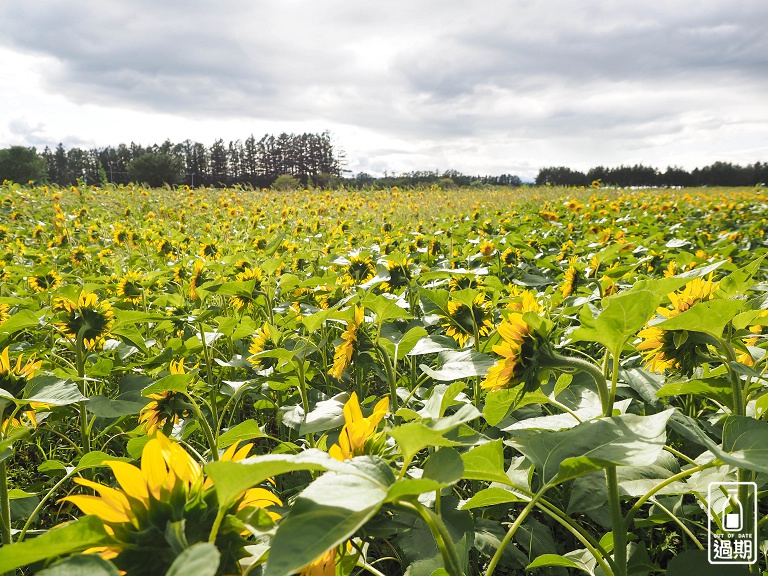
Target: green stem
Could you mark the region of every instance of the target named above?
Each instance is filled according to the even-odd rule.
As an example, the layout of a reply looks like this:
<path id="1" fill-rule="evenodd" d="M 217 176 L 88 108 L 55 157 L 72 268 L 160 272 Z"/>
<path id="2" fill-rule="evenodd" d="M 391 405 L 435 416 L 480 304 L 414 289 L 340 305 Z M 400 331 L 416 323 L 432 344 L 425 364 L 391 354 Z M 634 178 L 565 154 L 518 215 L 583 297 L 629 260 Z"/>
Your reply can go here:
<path id="1" fill-rule="evenodd" d="M 440 517 L 418 502 L 399 501 L 398 504 L 410 510 L 418 513 L 427 525 L 430 530 L 441 553 L 446 570 L 450 576 L 463 576 L 460 561 L 452 539 Z"/>
<path id="2" fill-rule="evenodd" d="M 189 400 L 199 424 L 202 429 L 210 448 L 212 460 L 215 461 L 219 460 L 218 447 L 210 426 L 209 424 L 203 415 L 199 407 L 192 397 L 187 394 L 186 396 Z"/>
<path id="3" fill-rule="evenodd" d="M 615 576 L 626 576 L 627 572 L 626 535 L 626 525 L 621 512 L 621 504 L 616 466 L 610 465 L 605 468 L 606 482 L 608 490 L 608 500 L 610 508 L 610 514 L 614 543 L 614 559 L 616 566 Z"/>
<path id="4" fill-rule="evenodd" d="M 7 480 L 7 471 L 6 462 L 4 459 L 0 464 L 0 531 L 2 538 L 2 546 L 12 544 L 11 528 L 10 507 Z"/>
<path id="5" fill-rule="evenodd" d="M 47 502 L 57 490 L 75 474 L 78 472 L 74 469 L 68 473 L 57 482 L 46 494 L 40 501 L 34 510 L 29 516 L 18 537 L 17 542 L 22 542 L 34 519 Z"/>
<path id="6" fill-rule="evenodd" d="M 680 528 L 694 543 L 699 550 L 704 550 L 704 547 L 701 543 L 684 523 L 674 514 L 664 506 L 654 499 L 652 499 L 653 504 L 663 511 L 673 522 L 677 524 Z"/>
<path id="7" fill-rule="evenodd" d="M 585 372 L 591 376 L 596 384 L 599 395 L 604 416 L 611 416 L 612 412 L 612 407 L 610 401 L 610 393 L 605 376 L 600 369 L 591 363 L 579 358 L 565 357 L 553 352 L 552 357 L 545 361 L 547 367 L 558 369 L 567 372 L 580 371 Z"/>
<path id="8" fill-rule="evenodd" d="M 496 567 L 501 559 L 504 550 L 511 540 L 518 529 L 536 505 L 538 501 L 549 487 L 548 483 L 534 494 L 531 499 L 515 520 L 505 535 L 486 569 L 485 576 L 491 576 L 494 572 Z"/>
<path id="9" fill-rule="evenodd" d="M 216 404 L 217 391 L 213 381 L 213 377 L 210 354 L 206 340 L 204 328 L 202 322 L 198 322 L 198 326 L 203 350 L 204 359 L 206 364 L 206 369 L 207 381 L 210 388 L 209 392 L 211 409 L 212 413 L 213 421 L 217 423 L 218 419 Z"/>
<path id="10" fill-rule="evenodd" d="M 81 394 L 87 398 L 88 394 L 86 389 L 85 374 L 84 341 L 84 335 L 88 325 L 84 325 L 78 332 L 75 343 L 76 359 L 76 365 Z M 83 454 L 87 454 L 91 450 L 87 411 L 86 406 L 88 400 L 79 401 L 80 417 L 80 423 L 81 441 Z"/>
<path id="11" fill-rule="evenodd" d="M 391 411 L 394 416 L 394 423 L 396 426 L 399 422 L 399 417 L 395 416 L 398 409 L 398 402 L 397 391 L 396 374 L 392 364 L 392 361 L 384 347 L 377 343 L 377 349 L 384 365 L 390 390 L 390 401 Z"/>

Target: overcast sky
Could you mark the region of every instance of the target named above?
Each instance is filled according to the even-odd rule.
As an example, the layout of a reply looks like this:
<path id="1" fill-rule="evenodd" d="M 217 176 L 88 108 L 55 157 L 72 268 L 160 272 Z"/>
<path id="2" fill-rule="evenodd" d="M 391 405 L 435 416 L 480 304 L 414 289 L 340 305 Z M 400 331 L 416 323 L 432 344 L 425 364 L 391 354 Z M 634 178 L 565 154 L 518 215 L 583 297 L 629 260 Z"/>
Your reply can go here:
<path id="1" fill-rule="evenodd" d="M 25 0 L 0 2 L 0 145 L 104 147 L 133 141 L 143 145 L 189 139 L 209 145 L 219 137 L 227 141 L 268 134 L 330 131 L 347 154 L 349 171 L 373 173 L 455 169 L 470 174 L 512 173 L 531 180 L 541 167 L 563 165 L 578 169 L 640 163 L 663 168 L 672 164 L 690 169 L 720 160 L 743 164 L 768 160 L 768 0 L 595 1 L 469 0 L 251 0 L 210 2 L 201 0 Z"/>

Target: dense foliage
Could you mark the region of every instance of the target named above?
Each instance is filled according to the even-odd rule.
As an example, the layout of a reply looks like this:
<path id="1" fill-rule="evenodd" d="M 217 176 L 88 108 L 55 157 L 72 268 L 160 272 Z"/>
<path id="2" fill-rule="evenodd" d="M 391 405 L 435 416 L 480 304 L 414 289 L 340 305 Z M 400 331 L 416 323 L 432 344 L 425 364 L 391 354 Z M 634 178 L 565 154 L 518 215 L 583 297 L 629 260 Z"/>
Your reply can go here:
<path id="1" fill-rule="evenodd" d="M 4 251 L 0 271 L 0 570 L 42 574 L 266 574 L 536 574 L 683 575 L 706 565 L 708 484 L 714 481 L 755 481 L 758 487 L 759 570 L 766 570 L 768 507 L 766 496 L 768 430 L 766 224 L 766 189 L 659 191 L 578 190 L 559 188 L 460 188 L 267 191 L 235 188 L 64 187 L 5 184 L 0 190 L 0 231 Z M 736 506 L 720 498 L 718 511 Z"/>

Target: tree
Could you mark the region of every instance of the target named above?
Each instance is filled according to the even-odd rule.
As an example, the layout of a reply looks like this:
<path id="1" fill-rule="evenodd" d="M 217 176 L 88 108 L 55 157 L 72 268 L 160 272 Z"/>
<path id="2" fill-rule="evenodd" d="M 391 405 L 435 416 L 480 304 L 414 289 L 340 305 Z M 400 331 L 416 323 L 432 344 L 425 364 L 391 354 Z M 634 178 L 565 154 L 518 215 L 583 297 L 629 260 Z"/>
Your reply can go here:
<path id="1" fill-rule="evenodd" d="M 12 146 L 12 147 L 0 150 L 0 181 L 5 180 L 9 180 L 20 183 L 25 184 L 30 181 L 40 181 L 44 180 L 47 172 L 47 163 L 45 159 L 39 156 L 34 148 L 28 148 L 21 146 Z"/>
<path id="2" fill-rule="evenodd" d="M 127 168 L 129 179 L 134 182 L 144 182 L 151 186 L 160 186 L 164 184 L 176 184 L 182 181 L 184 174 L 184 162 L 181 158 L 171 154 L 161 153 L 145 153 L 133 159 L 128 165 Z"/>

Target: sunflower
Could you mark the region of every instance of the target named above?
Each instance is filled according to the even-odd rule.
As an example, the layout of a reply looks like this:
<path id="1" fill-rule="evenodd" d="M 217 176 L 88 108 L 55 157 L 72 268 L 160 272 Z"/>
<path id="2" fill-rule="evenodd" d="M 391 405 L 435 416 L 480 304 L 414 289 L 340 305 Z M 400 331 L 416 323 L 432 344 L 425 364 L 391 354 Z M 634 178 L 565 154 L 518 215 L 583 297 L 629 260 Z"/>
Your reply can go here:
<path id="1" fill-rule="evenodd" d="M 641 352 L 646 362 L 646 369 L 657 372 L 663 372 L 667 370 L 677 371 L 685 375 L 691 375 L 697 365 L 696 358 L 698 353 L 706 349 L 706 345 L 700 342 L 691 334 L 684 331 L 666 330 L 658 325 L 651 325 L 642 330 L 637 334 L 641 341 L 637 346 L 637 350 Z M 673 309 L 659 307 L 656 312 L 666 319 L 672 318 L 688 310 L 697 303 L 713 299 L 713 294 L 717 289 L 719 283 L 713 283 L 711 278 L 705 281 L 700 278 L 695 278 L 685 286 L 682 291 L 668 294 Z"/>
<path id="2" fill-rule="evenodd" d="M 19 356 L 14 363 L 10 358 L 9 347 L 6 347 L 0 355 L 0 389 L 10 393 L 14 398 L 21 399 L 28 381 L 41 369 L 42 361 L 35 361 L 33 357 L 24 361 L 23 356 Z M 37 428 L 36 410 L 48 407 L 44 404 L 32 402 L 29 410 L 24 410 L 18 417 L 6 419 L 0 426 L 4 435 L 7 433 L 9 428 Z"/>
<path id="3" fill-rule="evenodd" d="M 113 488 L 81 477 L 74 480 L 78 484 L 94 491 L 99 495 L 81 494 L 67 496 L 58 502 L 71 502 L 85 514 L 98 516 L 111 538 L 109 545 L 88 549 L 85 553 L 99 553 L 113 562 L 124 573 L 141 575 L 164 574 L 180 552 L 179 546 L 173 546 L 167 536 L 180 522 L 190 544 L 205 540 L 216 524 L 218 505 L 214 483 L 204 477 L 202 466 L 177 444 L 158 431 L 144 446 L 139 467 L 122 461 L 106 461 L 118 484 Z M 238 560 L 248 555 L 244 548 L 247 544 L 240 532 L 242 522 L 223 522 L 216 533 L 214 544 L 222 552 L 220 568 L 223 573 L 238 573 Z M 265 488 L 251 488 L 244 491 L 227 512 L 245 519 L 258 508 L 265 509 L 282 505 L 281 500 Z M 236 461 L 247 457 L 251 444 L 240 448 L 235 443 L 219 459 Z M 267 511 L 271 518 L 280 518 L 275 512 Z"/>
<path id="4" fill-rule="evenodd" d="M 66 337 L 76 340 L 80 334 L 87 349 L 92 349 L 96 347 L 103 341 L 114 321 L 114 315 L 111 304 L 106 301 L 100 301 L 96 294 L 83 291 L 79 295 L 77 303 L 67 297 L 59 297 L 54 300 L 53 308 L 54 312 L 64 312 L 64 320 L 56 323 L 56 325 Z"/>
<path id="5" fill-rule="evenodd" d="M 240 282 L 248 282 L 253 281 L 253 287 L 248 295 L 244 292 L 231 297 L 229 302 L 238 310 L 249 309 L 253 308 L 256 298 L 264 291 L 264 275 L 261 269 L 255 267 L 246 269 L 236 275 L 236 280 Z"/>
<path id="6" fill-rule="evenodd" d="M 9 305 L 4 303 L 0 303 L 0 325 L 2 325 L 10 316 L 10 312 L 9 314 L 10 307 Z"/>
<path id="7" fill-rule="evenodd" d="M 267 350 L 272 350 L 276 348 L 276 340 L 280 335 L 267 323 L 258 330 L 253 338 L 249 350 L 251 354 L 248 360 L 254 368 L 261 370 L 272 367 L 276 364 L 277 358 L 257 357 L 258 354 Z"/>
<path id="8" fill-rule="evenodd" d="M 457 291 L 467 289 L 484 289 L 482 276 L 477 276 L 473 274 L 454 275 L 449 281 L 448 286 L 449 291 Z"/>
<path id="9" fill-rule="evenodd" d="M 356 305 L 354 309 L 354 318 L 346 323 L 346 330 L 341 334 L 342 342 L 335 348 L 333 364 L 329 374 L 338 380 L 341 380 L 343 372 L 350 364 L 357 340 L 357 333 L 364 320 L 364 308 Z"/>
<path id="10" fill-rule="evenodd" d="M 363 417 L 356 392 L 353 392 L 345 405 L 343 410 L 345 421 L 338 439 L 338 443 L 331 446 L 328 452 L 331 457 L 341 461 L 362 455 L 372 454 L 378 451 L 373 449 L 379 437 L 375 432 L 378 425 L 388 412 L 389 398 L 382 398 L 375 406 L 373 412 L 370 417 Z"/>
<path id="11" fill-rule="evenodd" d="M 75 265 L 79 265 L 87 262 L 88 258 L 88 253 L 81 245 L 71 250 L 70 255 L 70 259 L 71 263 Z"/>
<path id="12" fill-rule="evenodd" d="M 15 365 L 10 358 L 10 348 L 6 347 L 0 354 L 0 389 L 7 391 L 16 398 L 20 398 L 25 388 L 27 381 L 30 380 L 41 367 L 43 361 L 34 361 L 33 357 L 24 362 L 21 354 L 16 360 Z"/>
<path id="13" fill-rule="evenodd" d="M 512 387 L 521 382 L 529 380 L 536 368 L 536 354 L 538 346 L 538 342 L 531 328 L 524 319 L 524 314 L 531 312 L 540 314 L 544 311 L 530 291 L 524 291 L 521 303 L 509 306 L 514 311 L 505 318 L 498 327 L 498 332 L 501 337 L 501 342 L 493 347 L 493 351 L 503 357 L 489 371 L 481 387 L 493 391 Z"/>
<path id="14" fill-rule="evenodd" d="M 737 356 L 737 361 L 747 366 L 754 366 L 754 360 L 751 354 L 747 348 L 755 346 L 759 338 L 758 336 L 753 336 L 742 340 L 746 350 L 742 352 L 740 351 Z M 753 325 L 748 328 L 752 334 L 760 334 L 762 331 L 762 325 Z M 761 318 L 768 315 L 768 310 L 763 310 L 758 314 L 757 318 Z"/>
<path id="15" fill-rule="evenodd" d="M 141 301 L 145 291 L 145 289 L 142 283 L 145 279 L 144 275 L 140 272 L 136 271 L 128 271 L 119 282 L 116 290 L 118 295 L 124 300 L 133 304 L 137 304 Z"/>
<path id="16" fill-rule="evenodd" d="M 345 268 L 342 283 L 350 285 L 362 284 L 372 279 L 375 275 L 376 269 L 373 260 L 370 256 L 364 256 L 354 255 L 349 258 L 349 262 Z"/>
<path id="17" fill-rule="evenodd" d="M 218 256 L 219 252 L 219 248 L 216 242 L 211 242 L 203 243 L 198 251 L 199 255 L 205 259 L 214 259 Z"/>
<path id="18" fill-rule="evenodd" d="M 52 291 L 57 289 L 61 286 L 62 282 L 61 283 L 62 278 L 58 273 L 53 270 L 51 270 L 43 274 L 33 276 L 28 279 L 30 287 L 36 292 L 42 292 L 48 290 Z"/>
<path id="19" fill-rule="evenodd" d="M 490 301 L 485 300 L 484 294 L 478 294 L 474 298 L 471 306 L 452 300 L 447 303 L 448 316 L 444 317 L 443 325 L 446 329 L 446 335 L 452 337 L 462 348 L 471 337 L 475 337 L 475 329 L 478 336 L 487 336 L 493 329 L 493 318 Z"/>
<path id="20" fill-rule="evenodd" d="M 184 393 L 171 391 L 165 391 L 148 395 L 151 401 L 142 408 L 139 415 L 138 422 L 146 425 L 146 434 L 151 435 L 161 428 L 171 428 L 175 424 L 179 423 L 180 418 L 188 418 L 191 413 L 190 401 Z M 171 374 L 186 374 L 182 359 L 176 362 L 170 362 L 169 369 Z"/>
<path id="21" fill-rule="evenodd" d="M 197 260 L 194 264 L 192 273 L 190 277 L 189 297 L 194 300 L 200 299 L 197 290 L 198 287 L 211 280 L 209 273 L 204 267 L 204 261 Z"/>
<path id="22" fill-rule="evenodd" d="M 494 243 L 488 240 L 484 240 L 479 244 L 479 248 L 480 254 L 484 257 L 490 257 L 493 253 L 495 249 Z"/>
<path id="23" fill-rule="evenodd" d="M 578 271 L 575 265 L 577 262 L 577 257 L 573 256 L 569 261 L 569 267 L 565 273 L 563 285 L 559 288 L 565 298 L 569 297 L 573 293 L 578 277 Z"/>
<path id="24" fill-rule="evenodd" d="M 409 286 L 412 277 L 409 267 L 410 262 L 406 258 L 402 263 L 394 260 L 387 260 L 384 265 L 389 274 L 389 280 L 382 282 L 379 286 L 380 290 L 391 293 L 401 288 Z"/>

